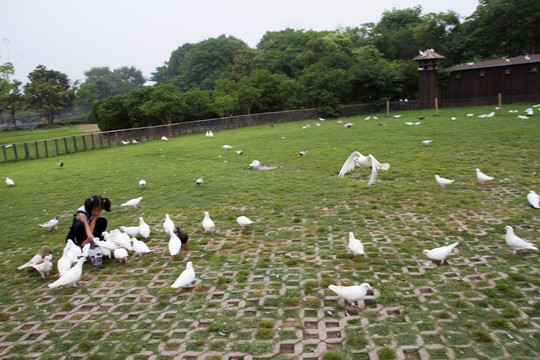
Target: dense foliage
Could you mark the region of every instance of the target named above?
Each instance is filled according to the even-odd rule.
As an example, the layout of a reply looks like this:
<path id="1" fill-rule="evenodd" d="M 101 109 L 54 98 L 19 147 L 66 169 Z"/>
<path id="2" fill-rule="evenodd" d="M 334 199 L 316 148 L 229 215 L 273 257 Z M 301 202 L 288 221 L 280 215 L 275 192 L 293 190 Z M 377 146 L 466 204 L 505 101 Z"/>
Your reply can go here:
<path id="1" fill-rule="evenodd" d="M 479 6 L 469 18 L 464 19 L 452 11 L 423 14 L 420 6 L 410 8 L 385 10 L 377 23 L 366 23 L 353 28 L 323 31 L 287 29 L 266 32 L 254 50 L 239 39 L 224 35 L 199 42 L 183 44 L 171 53 L 170 58 L 151 75 L 156 85 L 140 92 L 146 81 L 139 70 L 129 66 L 111 71 L 108 67 L 93 68 L 85 73 L 86 81 L 75 84 L 77 108 L 83 113 L 90 111 L 103 130 L 192 120 L 220 116 L 313 107 L 318 108 L 322 115 L 331 116 L 337 114 L 341 105 L 417 97 L 417 67 L 413 59 L 420 50 L 432 48 L 446 57 L 439 63 L 443 68 L 465 62 L 483 59 L 536 53 L 540 52 L 540 2 L 532 0 L 480 0 Z"/>

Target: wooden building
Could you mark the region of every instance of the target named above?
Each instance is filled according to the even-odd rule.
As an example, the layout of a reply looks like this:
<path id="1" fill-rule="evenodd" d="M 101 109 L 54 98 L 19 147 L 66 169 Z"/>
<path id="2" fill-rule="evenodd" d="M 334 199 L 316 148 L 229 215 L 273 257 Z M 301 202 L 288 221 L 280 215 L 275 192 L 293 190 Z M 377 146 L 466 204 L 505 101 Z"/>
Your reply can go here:
<path id="1" fill-rule="evenodd" d="M 452 67 L 441 71 L 437 67 L 437 60 L 444 57 L 431 49 L 423 52 L 412 60 L 419 61 L 419 97 L 421 108 L 435 108 L 435 97 L 440 107 L 451 106 L 492 105 L 498 103 L 498 97 L 501 93 L 502 103 L 528 102 L 535 102 L 540 101 L 540 54 L 490 60 L 474 63 L 469 63 Z"/>

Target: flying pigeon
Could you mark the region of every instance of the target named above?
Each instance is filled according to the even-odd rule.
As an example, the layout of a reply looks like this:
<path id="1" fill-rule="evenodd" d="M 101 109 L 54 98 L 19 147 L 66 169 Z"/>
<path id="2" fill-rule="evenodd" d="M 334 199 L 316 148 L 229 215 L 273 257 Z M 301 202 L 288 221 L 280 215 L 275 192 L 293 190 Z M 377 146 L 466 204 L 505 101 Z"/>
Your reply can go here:
<path id="1" fill-rule="evenodd" d="M 120 248 L 115 249 L 113 253 L 114 257 L 120 262 L 125 261 L 123 262 L 127 262 L 128 255 L 128 251 L 124 248 L 122 247 L 118 247 Z"/>
<path id="2" fill-rule="evenodd" d="M 444 262 L 444 260 L 452 251 L 458 244 L 460 242 L 458 242 L 453 243 L 453 244 L 429 250 L 423 250 L 423 252 L 426 256 L 432 260 L 435 260 L 440 261 L 440 266 L 442 266 Z"/>
<path id="3" fill-rule="evenodd" d="M 51 254 L 47 256 L 46 255 L 43 261 L 41 263 L 32 265 L 32 267 L 38 271 L 43 279 L 45 279 L 46 275 L 48 275 L 52 269 L 52 254 Z"/>
<path id="4" fill-rule="evenodd" d="M 135 237 L 139 235 L 139 226 L 133 226 L 129 227 L 123 226 L 119 226 L 119 229 L 124 232 L 128 234 L 131 237 Z"/>
<path id="5" fill-rule="evenodd" d="M 254 160 L 248 165 L 254 170 L 258 169 L 258 168 L 260 165 L 261 164 L 260 161 L 256 160 Z"/>
<path id="6" fill-rule="evenodd" d="M 512 227 L 511 226 L 507 226 L 505 227 L 506 231 L 505 241 L 511 248 L 512 246 L 513 250 L 512 254 L 514 255 L 518 253 L 520 251 L 526 249 L 537 250 L 539 249 L 532 244 L 526 241 L 515 235 Z"/>
<path id="7" fill-rule="evenodd" d="M 203 181 L 204 183 L 202 176 L 200 179 L 199 177 L 196 181 L 196 184 L 200 186 L 203 185 Z"/>
<path id="8" fill-rule="evenodd" d="M 530 204 L 533 208 L 540 209 L 540 202 L 539 195 L 534 192 L 536 191 L 530 190 L 528 194 L 527 195 L 527 199 Z"/>
<path id="9" fill-rule="evenodd" d="M 188 286 L 192 285 L 191 284 L 195 279 L 195 274 L 192 263 L 191 261 L 186 264 L 186 268 L 185 269 L 171 286 L 173 288 L 180 288 Z"/>
<path id="10" fill-rule="evenodd" d="M 189 235 L 181 231 L 181 229 L 177 226 L 176 228 L 175 226 L 176 233 L 181 242 L 181 251 L 183 250 L 187 250 L 187 242 L 189 238 Z"/>
<path id="11" fill-rule="evenodd" d="M 173 232 L 172 231 L 168 234 L 170 235 L 168 246 L 169 252 L 171 256 L 171 258 L 174 258 L 174 256 L 178 255 L 181 249 L 181 241 L 177 235 Z"/>
<path id="12" fill-rule="evenodd" d="M 223 145 L 222 148 L 226 150 L 234 148 L 232 146 L 228 145 Z"/>
<path id="13" fill-rule="evenodd" d="M 57 227 L 57 225 L 59 221 L 59 217 L 57 215 L 56 217 L 52 219 L 45 223 L 39 225 L 40 227 L 48 229 L 50 231 L 53 227 L 58 230 Z"/>
<path id="14" fill-rule="evenodd" d="M 211 218 L 210 217 L 208 212 L 206 210 L 204 213 L 204 218 L 202 222 L 202 225 L 204 229 L 204 232 L 213 232 L 215 227 L 215 225 Z"/>
<path id="15" fill-rule="evenodd" d="M 246 227 L 247 226 L 248 226 L 253 222 L 250 219 L 245 216 L 240 216 L 237 218 L 237 222 L 242 228 L 242 229 Z"/>
<path id="16" fill-rule="evenodd" d="M 5 182 L 7 186 L 11 186 L 15 185 L 14 181 L 8 177 L 6 177 Z"/>
<path id="17" fill-rule="evenodd" d="M 142 179 L 139 181 L 139 186 L 141 187 L 145 187 L 146 185 L 146 181 Z"/>
<path id="18" fill-rule="evenodd" d="M 433 140 L 423 140 L 422 143 L 427 146 L 429 146 L 435 141 Z"/>
<path id="19" fill-rule="evenodd" d="M 452 184 L 455 180 L 451 180 L 444 178 L 440 177 L 439 175 L 435 175 L 435 177 L 436 181 L 440 184 L 442 188 L 446 188 L 446 185 Z"/>
<path id="20" fill-rule="evenodd" d="M 349 238 L 348 247 L 354 255 L 363 255 L 365 254 L 363 245 L 360 240 L 356 239 L 353 233 L 354 232 L 349 232 Z"/>
<path id="21" fill-rule="evenodd" d="M 476 168 L 476 174 L 477 178 L 480 183 L 483 183 L 487 181 L 493 180 L 494 178 L 490 176 L 488 176 L 481 172 L 480 169 Z"/>
<path id="22" fill-rule="evenodd" d="M 166 214 L 165 216 L 165 220 L 163 224 L 163 227 L 164 229 L 167 234 L 171 234 L 174 230 L 174 222 L 170 219 L 169 214 Z"/>
<path id="23" fill-rule="evenodd" d="M 139 217 L 139 234 L 144 238 L 148 238 L 148 237 L 150 234 L 150 229 L 149 225 L 145 223 L 144 219 L 141 217 Z"/>
<path id="24" fill-rule="evenodd" d="M 44 258 L 52 253 L 52 249 L 51 248 L 47 246 L 43 246 L 37 254 L 32 257 L 29 261 L 22 265 L 18 267 L 18 270 L 25 269 L 23 268 L 31 267 L 34 265 L 41 263 L 44 259 Z"/>
<path id="25" fill-rule="evenodd" d="M 391 166 L 387 163 L 380 164 L 370 153 L 367 157 L 362 155 L 358 151 L 354 151 L 348 158 L 342 167 L 340 171 L 338 177 L 343 178 L 345 174 L 353 170 L 357 166 L 371 167 L 372 170 L 368 186 L 372 184 L 375 180 L 377 176 L 377 171 L 382 170 L 387 171 Z"/>
<path id="26" fill-rule="evenodd" d="M 76 288 L 76 282 L 81 278 L 82 274 L 82 270 L 83 264 L 86 260 L 86 257 L 81 257 L 76 264 L 62 275 L 54 282 L 48 285 L 49 288 L 55 288 L 57 287 L 71 284 Z"/>
<path id="27" fill-rule="evenodd" d="M 135 253 L 141 255 L 151 252 L 151 251 L 145 242 L 137 239 L 134 237 L 131 239 L 132 243 L 133 249 Z"/>
<path id="28" fill-rule="evenodd" d="M 371 286 L 367 283 L 362 283 L 361 285 L 349 286 L 344 286 L 330 285 L 329 289 L 333 291 L 342 298 L 347 301 L 357 309 L 360 309 L 359 305 L 359 301 L 363 299 L 367 294 L 368 290 L 372 290 Z M 358 306 L 354 304 L 357 302 Z"/>
<path id="29" fill-rule="evenodd" d="M 130 200 L 120 205 L 123 206 L 129 206 L 135 208 L 136 208 L 139 203 L 143 198 L 144 197 L 137 197 L 139 198 L 135 198 Z"/>

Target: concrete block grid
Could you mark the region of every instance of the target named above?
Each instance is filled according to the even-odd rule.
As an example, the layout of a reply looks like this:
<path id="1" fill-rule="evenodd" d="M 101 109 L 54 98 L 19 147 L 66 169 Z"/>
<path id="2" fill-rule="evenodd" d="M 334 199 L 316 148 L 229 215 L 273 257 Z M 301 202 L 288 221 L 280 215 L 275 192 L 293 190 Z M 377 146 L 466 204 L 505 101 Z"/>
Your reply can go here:
<path id="1" fill-rule="evenodd" d="M 505 271 L 499 270 L 504 236 L 486 241 L 485 233 L 505 220 L 481 213 L 458 213 L 445 220 L 448 225 L 466 234 L 466 238 L 457 235 L 445 236 L 424 217 L 404 209 L 386 216 L 390 223 L 364 218 L 370 238 L 363 241 L 369 256 L 364 258 L 340 257 L 335 250 L 340 247 L 346 255 L 346 234 L 333 232 L 320 236 L 312 230 L 306 231 L 303 224 L 264 232 L 223 230 L 211 235 L 196 234 L 190 241 L 191 251 L 171 261 L 157 224 L 149 244 L 153 250 L 151 266 L 132 255 L 124 266 L 107 259 L 102 270 L 94 270 L 87 262 L 77 289 L 50 290 L 33 270 L 12 272 L 0 285 L 33 282 L 37 286 L 31 291 L 10 287 L 9 299 L 0 304 L 3 317 L 0 323 L 0 359 L 27 358 L 85 359 L 95 353 L 105 357 L 123 352 L 127 359 L 219 359 L 228 360 L 299 359 L 310 360 L 321 359 L 328 350 L 345 350 L 351 359 L 508 359 L 512 358 L 533 359 L 538 355 L 540 317 L 538 309 L 539 282 L 513 281 L 507 273 L 539 274 L 538 253 L 526 252 L 519 255 L 520 262 Z M 468 248 L 477 250 L 478 256 L 464 256 L 462 251 L 453 252 L 445 267 L 427 265 L 421 251 L 415 255 L 399 253 L 395 245 L 410 241 L 409 237 L 393 238 L 385 235 L 396 226 L 414 236 L 422 232 L 441 237 L 439 241 L 458 241 Z M 359 312 L 326 288 L 328 283 L 350 285 L 368 281 L 375 289 L 364 301 L 364 310 Z M 181 291 L 170 289 L 170 285 L 183 269 L 188 259 L 192 261 L 197 275 L 196 288 Z M 499 327 L 483 322 L 466 321 L 467 311 L 478 308 L 498 312 L 506 321 Z M 225 255 L 224 262 L 219 268 L 198 266 L 197 259 L 207 257 L 209 253 Z M 26 248 L 1 253 L 3 268 L 17 268 L 11 258 L 15 252 L 28 253 Z M 498 307 L 485 295 L 486 291 L 500 292 L 504 304 Z M 510 298 L 500 286 L 500 281 L 512 281 L 516 285 Z M 277 233 L 286 231 L 300 236 L 290 239 L 269 240 Z M 323 216 L 336 216 L 342 209 L 322 209 Z M 372 258 L 368 248 L 378 246 L 379 254 Z M 444 287 L 458 282 L 468 285 L 450 289 Z M 476 220 L 482 226 L 470 226 L 466 218 Z M 238 267 L 240 260 L 252 266 Z M 515 310 L 510 316 L 506 312 L 509 307 Z M 489 341 L 481 338 L 483 333 L 490 337 Z M 538 227 L 533 224 L 525 224 L 521 227 Z"/>

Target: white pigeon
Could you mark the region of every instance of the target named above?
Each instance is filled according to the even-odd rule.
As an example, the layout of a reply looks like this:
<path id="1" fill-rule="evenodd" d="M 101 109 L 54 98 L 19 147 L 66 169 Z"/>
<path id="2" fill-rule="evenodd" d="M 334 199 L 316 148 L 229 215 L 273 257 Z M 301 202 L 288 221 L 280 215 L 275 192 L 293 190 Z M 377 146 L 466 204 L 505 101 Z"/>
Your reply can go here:
<path id="1" fill-rule="evenodd" d="M 166 233 L 169 234 L 173 233 L 175 228 L 174 223 L 170 218 L 169 214 L 166 214 L 165 217 L 164 224 L 163 222 L 163 227 Z"/>
<path id="2" fill-rule="evenodd" d="M 168 138 L 166 136 L 162 136 L 161 139 L 161 140 L 166 141 L 168 141 Z"/>
<path id="3" fill-rule="evenodd" d="M 423 250 L 423 252 L 426 256 L 432 260 L 435 260 L 440 261 L 440 265 L 442 266 L 446 257 L 449 255 L 458 244 L 460 242 L 455 242 L 455 243 L 445 246 L 436 248 L 429 250 Z"/>
<path id="4" fill-rule="evenodd" d="M 363 299 L 367 294 L 368 290 L 372 290 L 371 286 L 367 283 L 363 283 L 360 285 L 348 286 L 344 286 L 330 285 L 329 289 L 335 292 L 339 296 L 345 300 L 358 309 L 359 309 L 359 301 Z M 357 302 L 358 306 L 354 304 Z"/>
<path id="5" fill-rule="evenodd" d="M 363 255 L 365 254 L 363 245 L 360 240 L 356 239 L 353 233 L 354 232 L 349 232 L 349 238 L 348 247 L 354 255 Z"/>
<path id="6" fill-rule="evenodd" d="M 181 249 L 181 241 L 174 231 L 173 231 L 169 233 L 170 236 L 168 246 L 169 252 L 171 257 L 178 255 Z"/>
<path id="7" fill-rule="evenodd" d="M 128 206 L 136 208 L 137 206 L 143 198 L 144 197 L 139 197 L 127 201 L 127 202 L 121 204 L 121 206 Z"/>
<path id="8" fill-rule="evenodd" d="M 120 247 L 129 250 L 133 250 L 131 243 L 131 240 L 128 234 L 123 232 L 118 229 L 114 229 L 109 232 L 110 237 L 110 240 L 117 244 Z"/>
<path id="9" fill-rule="evenodd" d="M 131 239 L 132 243 L 133 249 L 135 253 L 141 255 L 151 252 L 150 248 L 147 245 L 144 241 L 139 240 L 134 237 Z"/>
<path id="10" fill-rule="evenodd" d="M 102 240 L 97 243 L 98 247 L 99 246 L 102 251 L 104 257 L 107 256 L 108 258 L 112 258 L 114 250 L 118 248 L 119 246 L 110 240 Z"/>
<path id="11" fill-rule="evenodd" d="M 357 166 L 371 167 L 372 170 L 370 178 L 368 182 L 368 186 L 372 184 L 375 180 L 377 176 L 377 171 L 382 170 L 387 171 L 391 166 L 387 163 L 382 164 L 375 159 L 373 155 L 364 156 L 357 151 L 354 151 L 348 158 L 345 162 L 340 171 L 338 177 L 343 178 L 345 174 L 353 170 Z"/>
<path id="12" fill-rule="evenodd" d="M 518 118 L 524 120 L 530 119 L 527 117 L 528 116 L 523 115 L 518 115 Z"/>
<path id="13" fill-rule="evenodd" d="M 134 144 L 138 144 L 138 141 L 136 139 L 132 139 L 131 143 L 132 142 Z"/>
<path id="14" fill-rule="evenodd" d="M 243 228 L 250 225 L 252 222 L 248 217 L 244 216 L 239 216 L 237 219 L 237 223 Z"/>
<path id="15" fill-rule="evenodd" d="M 17 268 L 19 270 L 26 268 L 31 267 L 34 265 L 41 263 L 44 259 L 44 258 L 52 253 L 52 249 L 50 247 L 46 246 L 42 246 L 38 253 L 33 256 L 29 261 L 22 265 Z"/>
<path id="16" fill-rule="evenodd" d="M 512 254 L 514 255 L 520 251 L 525 249 L 538 250 L 538 248 L 533 245 L 533 244 L 526 241 L 515 235 L 512 227 L 510 226 L 505 226 L 506 231 L 505 242 L 513 249 Z"/>
<path id="17" fill-rule="evenodd" d="M 141 187 L 145 187 L 146 185 L 146 181 L 142 179 L 139 181 L 139 186 Z"/>
<path id="18" fill-rule="evenodd" d="M 536 191 L 530 190 L 528 194 L 527 195 L 527 199 L 529 203 L 533 208 L 540 209 L 540 202 L 539 195 L 534 192 Z"/>
<path id="19" fill-rule="evenodd" d="M 204 213 L 204 218 L 201 224 L 202 224 L 203 228 L 204 228 L 204 232 L 213 232 L 215 227 L 215 225 L 211 218 L 210 217 L 208 212 L 206 210 Z"/>
<path id="20" fill-rule="evenodd" d="M 142 217 L 139 217 L 139 234 L 145 239 L 149 237 L 151 231 L 149 226 L 144 220 Z"/>
<path id="21" fill-rule="evenodd" d="M 469 113 L 465 116 L 469 117 L 473 117 L 475 115 L 473 113 Z"/>
<path id="22" fill-rule="evenodd" d="M 171 286 L 173 288 L 180 288 L 188 286 L 192 285 L 191 284 L 195 279 L 195 274 L 192 263 L 191 261 L 186 264 L 186 268 L 185 269 L 179 276 Z"/>
<path id="23" fill-rule="evenodd" d="M 351 125 L 355 125 L 352 123 L 347 123 L 343 126 L 347 128 L 351 128 L 353 126 Z"/>
<path id="24" fill-rule="evenodd" d="M 397 114 L 399 115 L 393 115 L 393 118 L 400 118 L 401 116 L 401 114 Z"/>
<path id="25" fill-rule="evenodd" d="M 52 254 L 46 256 L 42 262 L 38 264 L 34 264 L 33 267 L 35 269 L 39 272 L 42 278 L 45 279 L 46 275 L 48 275 L 52 269 L 53 265 L 52 264 Z"/>
<path id="26" fill-rule="evenodd" d="M 40 227 L 48 229 L 49 231 L 53 228 L 57 229 L 57 225 L 59 221 L 59 217 L 57 215 L 56 217 L 44 223 L 39 225 Z"/>
<path id="27" fill-rule="evenodd" d="M 255 170 L 259 167 L 261 163 L 257 160 L 254 160 L 248 165 Z"/>
<path id="28" fill-rule="evenodd" d="M 69 238 L 66 242 L 66 247 L 68 247 L 68 251 L 70 259 L 71 259 L 72 265 L 75 264 L 82 255 L 82 249 L 78 246 L 70 239 Z"/>
<path id="29" fill-rule="evenodd" d="M 129 227 L 123 226 L 119 226 L 119 229 L 122 231 L 126 233 L 131 237 L 135 237 L 139 235 L 139 226 L 133 226 Z"/>
<path id="30" fill-rule="evenodd" d="M 412 122 L 405 122 L 406 125 L 411 126 L 415 124 Z"/>
<path id="31" fill-rule="evenodd" d="M 196 181 L 196 184 L 200 186 L 203 185 L 204 181 L 202 177 L 200 179 L 199 177 Z"/>
<path id="32" fill-rule="evenodd" d="M 127 262 L 128 252 L 125 248 L 120 247 L 116 249 L 115 249 L 113 253 L 114 257 L 120 262 L 125 261 L 123 262 Z"/>
<path id="33" fill-rule="evenodd" d="M 131 143 L 128 141 L 122 140 L 123 145 L 127 145 Z"/>
<path id="34" fill-rule="evenodd" d="M 235 151 L 238 155 L 243 155 L 243 151 L 242 150 L 239 150 Z"/>
<path id="35" fill-rule="evenodd" d="M 324 118 L 319 117 L 319 121 L 326 121 L 326 119 Z"/>
<path id="36" fill-rule="evenodd" d="M 436 181 L 440 184 L 442 188 L 446 188 L 447 185 L 451 184 L 456 180 L 451 180 L 444 178 L 440 177 L 439 175 L 435 175 L 435 177 Z"/>
<path id="37" fill-rule="evenodd" d="M 305 151 L 300 151 L 299 153 L 301 157 L 302 155 L 302 157 L 306 155 L 308 152 L 307 150 L 303 150 Z"/>
<path id="38" fill-rule="evenodd" d="M 69 254 L 70 249 L 67 243 L 64 248 L 62 257 L 60 257 L 57 263 L 57 269 L 59 273 L 60 277 L 61 276 L 71 268 L 73 263 L 72 264 L 72 259 L 70 253 Z"/>
<path id="39" fill-rule="evenodd" d="M 86 257 L 81 257 L 73 267 L 68 270 L 58 279 L 54 282 L 48 285 L 49 288 L 55 288 L 57 287 L 71 284 L 76 288 L 76 282 L 81 278 L 82 274 L 82 270 L 83 264 L 86 260 Z"/>
<path id="40" fill-rule="evenodd" d="M 422 143 L 427 146 L 429 146 L 435 141 L 433 140 L 423 140 Z"/>
<path id="41" fill-rule="evenodd" d="M 222 148 L 226 150 L 234 148 L 232 146 L 228 145 L 223 145 Z"/>
<path id="42" fill-rule="evenodd" d="M 495 178 L 493 177 L 489 176 L 481 172 L 480 169 L 476 168 L 476 175 L 479 182 L 482 183 L 493 180 Z"/>
<path id="43" fill-rule="evenodd" d="M 6 177 L 5 182 L 7 186 L 11 186 L 15 185 L 14 181 L 8 177 Z"/>

